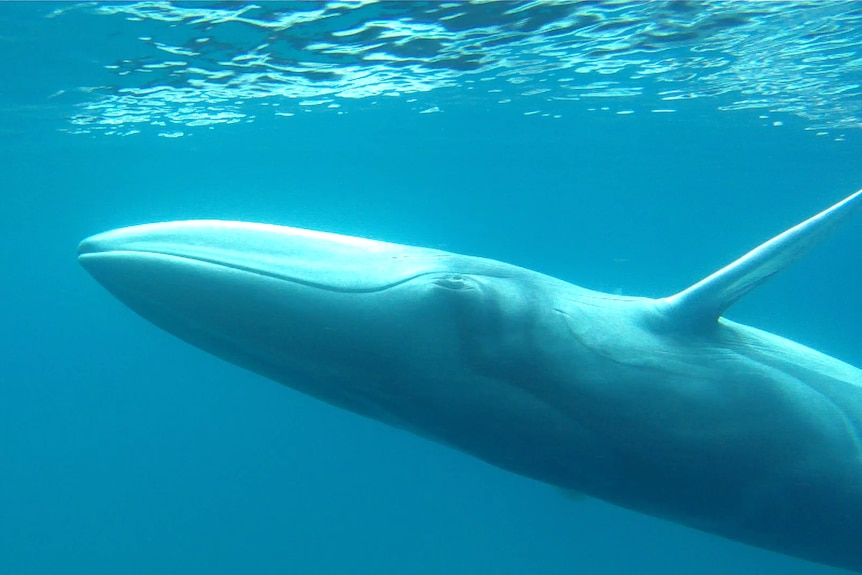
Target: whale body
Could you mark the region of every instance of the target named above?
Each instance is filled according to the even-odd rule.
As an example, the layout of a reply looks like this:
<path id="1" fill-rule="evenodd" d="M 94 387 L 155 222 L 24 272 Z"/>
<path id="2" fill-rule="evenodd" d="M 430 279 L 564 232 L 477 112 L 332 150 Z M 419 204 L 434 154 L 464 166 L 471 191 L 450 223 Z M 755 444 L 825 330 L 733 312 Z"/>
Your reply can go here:
<path id="1" fill-rule="evenodd" d="M 862 205 L 862 190 L 777 236 L 689 288 L 667 298 L 627 297 L 588 290 L 531 270 L 488 259 L 304 229 L 230 221 L 181 221 L 128 227 L 89 237 L 79 245 L 79 261 L 96 280 L 142 317 L 199 348 L 314 397 L 466 452 L 502 469 L 724 537 L 817 562 L 862 572 L 862 370 L 784 338 L 720 317 L 736 301 L 799 258 Z"/>

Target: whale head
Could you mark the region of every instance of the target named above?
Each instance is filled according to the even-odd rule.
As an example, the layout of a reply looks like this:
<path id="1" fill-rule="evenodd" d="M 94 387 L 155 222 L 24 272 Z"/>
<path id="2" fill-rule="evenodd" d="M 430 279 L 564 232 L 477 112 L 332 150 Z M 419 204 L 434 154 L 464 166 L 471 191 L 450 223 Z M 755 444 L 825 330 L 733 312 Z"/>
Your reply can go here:
<path id="1" fill-rule="evenodd" d="M 466 412 L 496 381 L 492 372 L 514 364 L 525 351 L 523 323 L 530 305 L 520 278 L 532 272 L 507 264 L 430 249 L 281 226 L 227 221 L 187 221 L 143 225 L 115 230 L 87 238 L 79 246 L 79 261 L 88 272 L 127 306 L 159 327 L 204 350 L 320 399 L 410 430 L 437 416 L 451 418 L 454 403 Z M 474 385 L 477 374 L 486 381 L 487 389 Z"/>

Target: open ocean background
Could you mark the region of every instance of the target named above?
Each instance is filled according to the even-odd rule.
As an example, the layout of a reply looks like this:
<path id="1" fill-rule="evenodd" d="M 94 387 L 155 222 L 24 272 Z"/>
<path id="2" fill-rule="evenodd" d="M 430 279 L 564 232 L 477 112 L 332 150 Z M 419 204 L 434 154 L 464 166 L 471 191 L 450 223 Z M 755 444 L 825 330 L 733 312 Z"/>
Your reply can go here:
<path id="1" fill-rule="evenodd" d="M 629 573 L 830 575 L 840 571 L 744 546 L 590 500 L 573 500 L 551 488 L 493 468 L 453 451 L 325 405 L 197 351 L 137 317 L 93 281 L 76 262 L 76 245 L 84 236 L 126 225 L 176 219 L 239 219 L 307 227 L 494 258 L 541 271 L 593 289 L 661 297 L 693 283 L 773 235 L 862 187 L 862 4 L 847 2 L 555 4 L 357 3 L 3 3 L 0 7 L 0 521 L 0 574 L 295 574 L 400 575 Z M 856 218 L 797 265 L 730 310 L 729 318 L 775 332 L 860 366 L 862 362 L 862 220 Z"/>

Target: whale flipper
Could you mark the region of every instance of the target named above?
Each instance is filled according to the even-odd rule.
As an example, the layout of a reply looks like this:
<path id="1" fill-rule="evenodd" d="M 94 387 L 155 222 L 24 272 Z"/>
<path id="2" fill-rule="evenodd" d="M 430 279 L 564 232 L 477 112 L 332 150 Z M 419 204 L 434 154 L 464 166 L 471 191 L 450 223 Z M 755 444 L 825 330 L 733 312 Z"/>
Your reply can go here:
<path id="1" fill-rule="evenodd" d="M 738 259 L 684 290 L 672 296 L 659 300 L 665 316 L 678 326 L 693 329 L 703 328 L 714 324 L 724 311 L 753 289 L 759 286 L 806 254 L 809 250 L 837 228 L 847 218 L 862 206 L 862 189 L 836 204 L 765 242 Z"/>

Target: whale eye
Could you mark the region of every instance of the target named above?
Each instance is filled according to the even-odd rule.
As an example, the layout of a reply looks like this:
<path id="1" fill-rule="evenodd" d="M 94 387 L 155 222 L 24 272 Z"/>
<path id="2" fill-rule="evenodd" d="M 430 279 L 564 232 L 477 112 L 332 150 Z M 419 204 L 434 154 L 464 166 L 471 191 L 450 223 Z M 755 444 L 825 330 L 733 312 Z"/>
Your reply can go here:
<path id="1" fill-rule="evenodd" d="M 445 276 L 439 277 L 434 280 L 435 285 L 446 289 L 459 291 L 471 289 L 474 287 L 472 281 L 466 276 L 458 274 L 451 274 Z"/>

